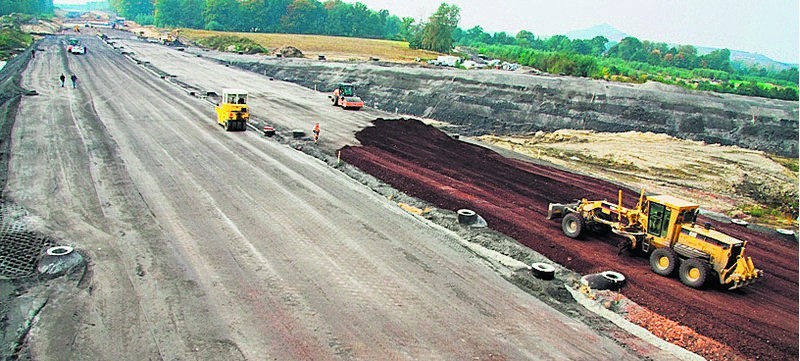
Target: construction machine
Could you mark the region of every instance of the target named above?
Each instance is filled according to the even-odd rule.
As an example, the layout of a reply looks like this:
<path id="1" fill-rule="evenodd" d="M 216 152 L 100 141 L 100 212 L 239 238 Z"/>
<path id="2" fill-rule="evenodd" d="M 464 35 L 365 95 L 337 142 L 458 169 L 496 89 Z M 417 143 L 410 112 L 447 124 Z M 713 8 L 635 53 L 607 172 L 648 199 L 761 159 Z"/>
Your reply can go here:
<path id="1" fill-rule="evenodd" d="M 364 102 L 360 98 L 355 95 L 355 87 L 353 84 L 345 83 L 340 83 L 334 91 L 331 97 L 334 106 L 340 106 L 345 109 L 352 109 L 356 110 L 360 109 L 364 106 Z"/>
<path id="2" fill-rule="evenodd" d="M 160 36 L 160 41 L 163 45 L 174 46 L 180 46 L 184 45 L 180 42 L 179 38 L 180 34 L 180 29 L 174 29 L 165 35 Z"/>
<path id="3" fill-rule="evenodd" d="M 562 231 L 569 238 L 578 238 L 586 230 L 602 234 L 610 231 L 625 238 L 619 252 L 629 249 L 649 256 L 652 271 L 663 276 L 669 276 L 677 270 L 682 283 L 693 288 L 702 288 L 710 279 L 717 278 L 722 286 L 732 289 L 743 287 L 754 282 L 762 276 L 763 271 L 755 268 L 751 257 L 745 256 L 745 247 L 747 242 L 722 233 L 713 228 L 710 223 L 698 225 L 696 221 L 699 210 L 699 205 L 668 195 L 657 195 L 645 196 L 643 190 L 634 209 L 626 208 L 622 206 L 622 191 L 619 191 L 619 198 L 616 204 L 605 200 L 595 201 L 585 199 L 569 204 L 553 203 L 549 204 L 547 219 L 562 218 Z"/>
<path id="4" fill-rule="evenodd" d="M 215 108 L 216 111 L 218 124 L 224 127 L 226 131 L 242 131 L 246 130 L 248 119 L 249 121 L 249 108 L 247 104 L 248 99 L 248 95 L 247 91 L 238 89 L 223 89 L 222 95 Z"/>

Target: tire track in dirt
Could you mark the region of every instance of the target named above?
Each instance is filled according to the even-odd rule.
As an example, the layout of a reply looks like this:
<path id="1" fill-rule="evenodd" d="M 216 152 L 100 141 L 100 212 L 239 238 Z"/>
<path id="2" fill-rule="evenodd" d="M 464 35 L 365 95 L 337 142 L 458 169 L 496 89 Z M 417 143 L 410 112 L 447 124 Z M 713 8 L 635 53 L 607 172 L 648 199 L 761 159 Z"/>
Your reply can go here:
<path id="1" fill-rule="evenodd" d="M 362 146 L 342 148 L 342 159 L 402 191 L 448 209 L 471 208 L 486 218 L 492 228 L 500 231 L 553 260 L 578 272 L 585 273 L 609 269 L 620 271 L 628 277 L 629 282 L 623 293 L 639 304 L 732 347 L 747 357 L 755 359 L 791 359 L 797 357 L 798 347 L 798 248 L 796 243 L 736 226 L 709 221 L 722 231 L 748 241 L 748 253 L 766 274 L 762 280 L 748 288 L 732 291 L 726 291 L 713 288 L 698 291 L 685 287 L 675 278 L 663 278 L 651 272 L 646 258 L 638 256 L 617 256 L 617 238 L 610 236 L 603 239 L 588 234 L 582 241 L 571 240 L 562 234 L 559 222 L 545 220 L 548 202 L 565 202 L 584 197 L 603 199 L 616 199 L 618 186 L 592 177 L 574 174 L 553 168 L 505 158 L 485 148 L 454 140 L 438 130 L 415 120 L 384 121 L 380 119 L 356 135 Z M 624 190 L 625 205 L 630 206 L 639 198 L 635 191 Z M 704 350 L 691 350 L 702 354 Z"/>

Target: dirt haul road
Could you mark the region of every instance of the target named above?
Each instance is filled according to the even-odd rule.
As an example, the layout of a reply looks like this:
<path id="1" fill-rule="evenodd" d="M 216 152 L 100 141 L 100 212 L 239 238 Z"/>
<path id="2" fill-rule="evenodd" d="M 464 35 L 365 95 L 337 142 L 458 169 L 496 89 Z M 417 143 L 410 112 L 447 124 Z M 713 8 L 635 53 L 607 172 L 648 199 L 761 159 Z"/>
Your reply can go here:
<path id="1" fill-rule="evenodd" d="M 90 271 L 81 282 L 48 291 L 48 299 L 26 339 L 32 359 L 106 360 L 181 359 L 215 360 L 444 359 L 638 359 L 637 355 L 509 284 L 472 253 L 459 246 L 455 235 L 423 222 L 320 161 L 251 132 L 225 132 L 214 123 L 212 105 L 187 94 L 92 37 L 82 37 L 90 52 L 81 56 L 66 54 L 64 37 L 46 37 L 22 78 L 23 87 L 37 90 L 40 96 L 23 98 L 13 132 L 9 176 L 5 194 L 40 218 L 39 228 L 82 250 L 91 260 Z M 270 105 L 287 117 L 316 93 L 283 83 L 282 96 Z M 220 87 L 243 73 L 193 59 Z M 60 73 L 78 74 L 78 89 L 57 85 Z M 365 113 L 345 113 L 333 120 L 344 125 L 360 122 Z M 261 83 L 235 83 L 254 90 L 278 83 L 246 74 Z M 252 104 L 258 114 L 262 93 L 254 91 Z"/>
<path id="2" fill-rule="evenodd" d="M 748 358 L 776 360 L 796 358 L 798 351 L 798 246 L 795 240 L 780 239 L 777 234 L 767 235 L 735 225 L 712 222 L 720 230 L 740 239 L 748 240 L 747 253 L 766 274 L 761 281 L 747 288 L 731 291 L 713 289 L 696 290 L 683 286 L 677 278 L 664 278 L 650 271 L 648 260 L 640 256 L 618 256 L 617 237 L 585 234 L 582 240 L 573 240 L 562 234 L 560 221 L 545 220 L 549 202 L 568 202 L 585 197 L 591 199 L 616 199 L 618 186 L 598 179 L 528 162 L 505 158 L 485 148 L 453 139 L 433 127 L 414 120 L 377 122 L 357 135 L 362 146 L 342 149 L 342 159 L 383 180 L 398 189 L 447 209 L 471 208 L 485 218 L 491 227 L 512 237 L 556 262 L 583 274 L 611 270 L 619 271 L 627 276 L 628 282 L 622 293 L 641 305 L 667 318 L 731 347 Z M 673 339 L 672 341 L 706 357 L 719 358 L 715 350 L 689 340 Z M 624 197 L 627 207 L 634 207 L 638 193 L 627 191 Z M 655 324 L 642 324 L 653 332 L 662 335 L 670 333 Z"/>

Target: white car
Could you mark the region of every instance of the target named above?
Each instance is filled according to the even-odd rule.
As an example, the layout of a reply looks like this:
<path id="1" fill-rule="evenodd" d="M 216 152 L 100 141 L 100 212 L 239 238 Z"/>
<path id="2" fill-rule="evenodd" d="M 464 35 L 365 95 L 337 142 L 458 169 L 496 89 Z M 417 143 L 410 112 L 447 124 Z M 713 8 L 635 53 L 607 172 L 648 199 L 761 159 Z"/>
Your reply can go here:
<path id="1" fill-rule="evenodd" d="M 86 53 L 86 49 L 85 46 L 79 45 L 74 45 L 70 47 L 69 51 L 73 54 L 84 54 Z"/>

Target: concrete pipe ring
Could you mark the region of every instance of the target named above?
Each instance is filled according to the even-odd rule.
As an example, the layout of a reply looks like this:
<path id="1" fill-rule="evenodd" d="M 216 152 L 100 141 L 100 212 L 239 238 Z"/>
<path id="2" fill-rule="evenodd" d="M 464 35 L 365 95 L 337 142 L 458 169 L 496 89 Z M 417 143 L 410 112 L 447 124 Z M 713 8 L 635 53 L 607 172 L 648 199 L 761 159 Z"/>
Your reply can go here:
<path id="1" fill-rule="evenodd" d="M 292 131 L 293 138 L 301 138 L 305 137 L 306 134 L 305 131 L 296 129 Z"/>
<path id="2" fill-rule="evenodd" d="M 626 279 L 625 276 L 618 272 L 612 271 L 606 271 L 601 273 L 601 276 L 611 282 L 612 284 L 620 286 L 624 283 Z"/>
<path id="3" fill-rule="evenodd" d="M 731 223 L 738 225 L 745 226 L 749 225 L 748 224 L 748 222 L 741 219 L 739 219 L 733 218 L 735 219 L 731 219 Z"/>
<path id="4" fill-rule="evenodd" d="M 547 280 L 553 280 L 555 272 L 555 267 L 551 264 L 540 262 L 536 262 L 531 264 L 531 270 L 534 276 L 540 279 Z"/>
<path id="5" fill-rule="evenodd" d="M 457 211 L 458 217 L 458 221 L 460 224 L 467 225 L 472 224 L 476 221 L 477 217 L 477 215 L 474 211 L 467 209 L 460 209 Z"/>
<path id="6" fill-rule="evenodd" d="M 74 251 L 73 247 L 69 246 L 54 246 L 56 247 L 51 247 L 46 250 L 46 254 L 49 256 L 64 256 L 69 254 Z"/>

